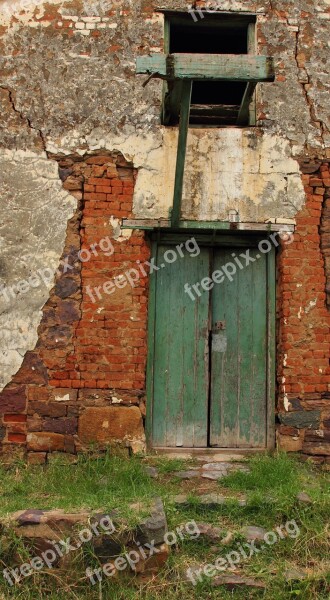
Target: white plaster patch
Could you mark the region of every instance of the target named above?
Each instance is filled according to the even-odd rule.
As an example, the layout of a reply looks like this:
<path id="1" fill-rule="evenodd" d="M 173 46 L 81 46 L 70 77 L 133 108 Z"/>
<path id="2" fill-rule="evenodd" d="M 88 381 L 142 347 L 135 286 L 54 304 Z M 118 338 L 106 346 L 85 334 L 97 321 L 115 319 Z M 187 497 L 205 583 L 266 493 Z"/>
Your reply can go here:
<path id="1" fill-rule="evenodd" d="M 3 291 L 0 295 L 0 360 L 2 367 L 0 375 L 0 391 L 8 383 L 21 366 L 25 353 L 34 348 L 37 341 L 37 331 L 42 315 L 42 309 L 48 298 L 54 283 L 54 277 L 45 278 L 37 287 L 28 286 L 25 293 L 16 288 L 19 282 L 26 281 L 40 269 L 48 268 L 53 264 L 59 265 L 60 259 L 65 241 L 67 222 L 73 215 L 77 204 L 76 199 L 63 189 L 58 173 L 58 166 L 56 162 L 47 159 L 45 154 L 37 154 L 31 151 L 0 150 L 0 246 L 1 250 L 0 285 Z M 8 289 L 13 289 L 13 295 Z"/>
<path id="2" fill-rule="evenodd" d="M 189 129 L 182 207 L 183 217 L 187 219 L 206 220 L 228 220 L 229 210 L 237 210 L 241 222 L 262 222 L 276 218 L 278 222 L 292 221 L 305 202 L 305 194 L 299 171 L 298 162 L 291 158 L 290 144 L 283 138 L 273 133 L 264 132 L 260 135 L 253 129 L 224 128 L 220 129 Z M 133 209 L 135 218 L 168 218 L 173 198 L 178 128 L 161 127 L 154 133 L 138 133 L 129 125 L 121 135 L 106 134 L 103 129 L 97 128 L 83 140 L 79 140 L 79 133 L 74 131 L 60 140 L 58 145 L 48 144 L 48 151 L 69 153 L 82 143 L 87 143 L 90 151 L 102 149 L 120 151 L 139 170 L 134 192 Z"/>
<path id="3" fill-rule="evenodd" d="M 284 396 L 284 407 L 286 412 L 288 412 L 290 407 L 290 403 L 287 395 L 286 393 Z"/>
<path id="4" fill-rule="evenodd" d="M 133 232 L 133 230 L 129 229 L 121 229 L 120 222 L 121 224 L 121 220 L 112 216 L 111 216 L 109 220 L 109 222 L 113 229 L 113 237 L 115 241 L 122 242 L 127 241 L 131 236 Z"/>
<path id="5" fill-rule="evenodd" d="M 112 399 L 112 403 L 115 404 L 119 404 L 123 402 L 122 399 L 116 398 L 118 397 L 113 396 Z"/>
<path id="6" fill-rule="evenodd" d="M 70 395 L 68 394 L 65 394 L 61 395 L 55 395 L 55 401 L 61 401 L 66 402 L 70 400 Z"/>
<path id="7" fill-rule="evenodd" d="M 307 306 L 305 308 L 305 313 L 307 314 L 309 313 L 311 309 L 315 307 L 317 303 L 317 298 L 316 298 L 312 300 L 311 300 Z"/>
<path id="8" fill-rule="evenodd" d="M 12 28 L 17 29 L 20 24 L 31 26 L 47 26 L 51 23 L 45 21 L 38 23 L 37 20 L 31 21 L 34 16 L 36 9 L 38 9 L 38 11 L 36 19 L 40 19 L 44 16 L 47 4 L 40 0 L 3 0 L 0 4 L 0 25 L 7 26 L 12 25 Z M 51 0 L 52 5 L 58 5 L 63 3 L 63 0 Z M 14 15 L 18 23 L 11 24 L 11 20 Z"/>

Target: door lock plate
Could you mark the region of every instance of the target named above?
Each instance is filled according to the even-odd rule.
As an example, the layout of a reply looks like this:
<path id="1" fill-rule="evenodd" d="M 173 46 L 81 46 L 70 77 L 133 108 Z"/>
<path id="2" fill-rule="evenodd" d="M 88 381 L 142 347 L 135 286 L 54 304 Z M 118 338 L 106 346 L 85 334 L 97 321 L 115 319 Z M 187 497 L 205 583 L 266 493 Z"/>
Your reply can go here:
<path id="1" fill-rule="evenodd" d="M 214 331 L 221 331 L 226 329 L 226 325 L 225 321 L 216 321 L 214 325 Z"/>

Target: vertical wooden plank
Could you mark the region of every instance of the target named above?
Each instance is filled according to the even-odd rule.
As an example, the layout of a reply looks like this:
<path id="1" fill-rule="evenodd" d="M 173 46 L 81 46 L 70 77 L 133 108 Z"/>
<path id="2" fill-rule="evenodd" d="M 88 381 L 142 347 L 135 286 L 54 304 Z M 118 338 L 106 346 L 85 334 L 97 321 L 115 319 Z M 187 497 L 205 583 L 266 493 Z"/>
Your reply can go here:
<path id="1" fill-rule="evenodd" d="M 266 447 L 267 413 L 267 260 L 265 254 L 260 253 L 258 249 L 251 251 L 251 256 L 255 257 L 255 262 L 245 270 L 251 269 L 252 275 L 251 325 L 253 334 L 253 343 L 251 349 L 252 358 L 251 371 L 250 425 L 250 442 L 252 447 Z"/>
<path id="2" fill-rule="evenodd" d="M 275 396 L 276 374 L 276 253 L 275 248 L 267 254 L 267 290 L 268 312 L 268 329 L 267 333 L 268 339 L 268 361 L 267 394 L 267 447 L 272 450 L 275 446 Z"/>
<path id="3" fill-rule="evenodd" d="M 170 246 L 160 245 L 158 251 L 158 266 L 164 265 L 157 273 L 154 365 L 153 408 L 153 447 L 207 447 L 208 395 L 208 368 L 205 363 L 205 353 L 208 337 L 208 315 L 209 295 L 206 291 L 194 302 L 184 290 L 185 283 L 195 284 L 208 274 L 209 266 L 209 250 L 201 248 L 199 257 L 184 256 L 171 264 L 166 264 L 164 255 Z"/>
<path id="4" fill-rule="evenodd" d="M 238 270 L 235 276 L 238 281 L 237 307 L 238 330 L 238 343 L 237 347 L 238 357 L 238 387 L 237 410 L 237 436 L 235 446 L 253 447 L 252 435 L 253 421 L 253 386 L 255 374 L 254 355 L 254 308 L 253 279 L 254 272 L 252 265 L 242 270 Z M 234 253 L 239 257 L 239 249 Z"/>
<path id="5" fill-rule="evenodd" d="M 211 402 L 210 445 L 220 447 L 261 448 L 266 447 L 267 367 L 267 304 L 266 300 L 267 286 L 266 258 L 256 249 L 250 249 L 250 255 L 256 261 L 241 270 L 238 266 L 232 282 L 226 278 L 221 284 L 216 285 L 213 291 L 213 325 L 218 321 L 225 321 L 225 327 L 223 341 L 211 354 Z M 221 250 L 216 252 L 215 268 L 220 269 L 229 262 L 233 263 L 235 257 L 239 257 L 241 250 L 233 248 L 226 251 Z"/>
<path id="6" fill-rule="evenodd" d="M 176 168 L 172 214 L 171 219 L 172 227 L 178 227 L 179 225 L 181 213 L 181 205 L 183 189 L 184 173 L 187 142 L 189 123 L 190 109 L 192 89 L 192 80 L 185 80 L 182 85 L 182 91 L 180 117 L 178 142 Z"/>
<path id="7" fill-rule="evenodd" d="M 238 322 L 237 307 L 238 281 L 235 277 L 231 283 L 227 280 L 214 286 L 212 294 L 212 327 L 214 328 L 216 322 L 220 321 L 225 323 L 225 329 L 212 334 L 211 369 L 211 395 L 210 418 L 210 445 L 222 447 L 236 447 L 237 433 L 238 377 Z M 230 249 L 216 249 L 214 253 L 214 261 L 213 270 L 220 270 L 226 264 L 232 260 Z"/>
<path id="8" fill-rule="evenodd" d="M 251 22 L 248 26 L 247 35 L 247 53 L 250 54 L 255 55 L 256 53 L 256 24 Z"/>
<path id="9" fill-rule="evenodd" d="M 247 40 L 247 50 L 248 54 L 255 55 L 257 51 L 256 42 L 256 23 L 251 23 L 248 25 Z M 256 124 L 256 85 L 252 94 L 252 98 L 249 107 L 249 126 L 255 126 Z"/>
<path id="10" fill-rule="evenodd" d="M 154 369 L 154 355 L 155 333 L 155 321 L 156 299 L 156 284 L 157 272 L 153 272 L 149 277 L 149 291 L 148 314 L 148 336 L 147 334 L 148 344 L 146 382 L 146 396 L 147 400 L 146 405 L 146 431 L 147 445 L 151 448 L 153 444 L 152 436 L 153 404 L 153 391 Z M 153 240 L 151 247 L 151 256 L 155 258 L 157 263 L 157 243 Z"/>
<path id="11" fill-rule="evenodd" d="M 170 37 L 171 33 L 170 26 L 170 21 L 165 14 L 163 15 L 164 21 L 164 54 L 167 55 L 170 53 Z M 168 91 L 168 82 L 164 80 L 163 84 L 162 93 L 162 111 L 161 120 L 163 124 L 168 124 L 168 117 L 166 108 L 165 103 L 165 98 Z"/>
<path id="12" fill-rule="evenodd" d="M 241 126 L 245 125 L 248 120 L 248 125 L 252 125 L 251 120 L 251 105 L 254 103 L 252 98 L 256 88 L 256 83 L 248 83 L 245 90 L 239 111 L 236 125 Z"/>

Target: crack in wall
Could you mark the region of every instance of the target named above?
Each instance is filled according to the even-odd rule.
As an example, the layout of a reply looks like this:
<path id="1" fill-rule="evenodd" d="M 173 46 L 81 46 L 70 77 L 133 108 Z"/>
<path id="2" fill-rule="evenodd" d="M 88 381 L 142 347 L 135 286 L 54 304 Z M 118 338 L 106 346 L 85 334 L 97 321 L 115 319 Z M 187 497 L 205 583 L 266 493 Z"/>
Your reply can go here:
<path id="1" fill-rule="evenodd" d="M 0 85 L 0 89 L 4 90 L 8 94 L 8 98 L 14 112 L 19 115 L 19 118 L 28 125 L 29 129 L 37 133 L 41 142 L 43 150 L 47 153 L 46 146 L 46 141 L 43 134 L 42 130 L 34 127 L 29 117 L 23 114 L 16 106 L 14 98 L 14 91 L 4 85 Z"/>
<path id="2" fill-rule="evenodd" d="M 301 86 L 306 103 L 308 107 L 309 112 L 311 121 L 320 129 L 320 137 L 322 141 L 324 147 L 326 146 L 325 142 L 324 135 L 330 131 L 322 119 L 318 117 L 316 113 L 316 109 L 315 105 L 311 99 L 310 99 L 308 91 L 312 85 L 310 76 L 307 70 L 305 65 L 303 66 L 299 64 L 298 56 L 299 52 L 300 37 L 301 33 L 299 25 L 298 30 L 295 34 L 295 43 L 294 56 L 298 72 L 297 77 L 298 81 Z M 302 81 L 299 72 L 303 71 L 307 81 Z M 287 19 L 287 24 L 289 28 L 289 23 Z"/>

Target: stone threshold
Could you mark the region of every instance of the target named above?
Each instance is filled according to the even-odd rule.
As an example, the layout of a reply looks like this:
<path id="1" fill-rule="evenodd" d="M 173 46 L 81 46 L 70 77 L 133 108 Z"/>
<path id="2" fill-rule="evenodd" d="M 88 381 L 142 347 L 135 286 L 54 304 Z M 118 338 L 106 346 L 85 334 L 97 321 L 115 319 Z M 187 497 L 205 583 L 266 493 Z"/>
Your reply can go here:
<path id="1" fill-rule="evenodd" d="M 267 449 L 263 448 L 243 449 L 227 449 L 201 448 L 168 448 L 160 447 L 158 448 L 150 449 L 148 453 L 149 456 L 158 457 L 167 457 L 171 459 L 177 459 L 187 460 L 192 459 L 203 462 L 237 462 L 246 460 L 249 456 L 260 453 L 264 453 Z"/>

